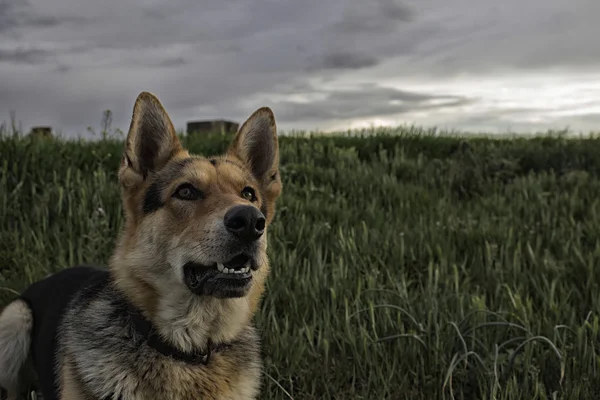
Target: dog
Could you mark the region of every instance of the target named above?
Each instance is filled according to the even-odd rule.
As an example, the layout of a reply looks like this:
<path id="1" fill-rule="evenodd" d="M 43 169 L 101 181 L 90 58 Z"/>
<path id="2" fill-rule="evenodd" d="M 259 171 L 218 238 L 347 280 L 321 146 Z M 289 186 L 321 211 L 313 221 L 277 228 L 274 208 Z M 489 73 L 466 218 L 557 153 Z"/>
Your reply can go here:
<path id="1" fill-rule="evenodd" d="M 44 399 L 139 400 L 255 399 L 260 394 L 263 367 L 259 335 L 252 321 L 262 298 L 270 268 L 267 253 L 267 230 L 274 217 L 276 201 L 283 189 L 279 169 L 279 149 L 275 116 L 269 107 L 258 108 L 241 126 L 224 154 L 208 158 L 192 154 L 182 147 L 169 116 L 156 96 L 144 91 L 136 99 L 118 175 L 125 220 L 107 267 L 87 265 L 69 267 L 32 284 L 2 310 L 0 317 L 0 384 L 9 400 L 17 399 L 24 369 L 31 366 Z"/>

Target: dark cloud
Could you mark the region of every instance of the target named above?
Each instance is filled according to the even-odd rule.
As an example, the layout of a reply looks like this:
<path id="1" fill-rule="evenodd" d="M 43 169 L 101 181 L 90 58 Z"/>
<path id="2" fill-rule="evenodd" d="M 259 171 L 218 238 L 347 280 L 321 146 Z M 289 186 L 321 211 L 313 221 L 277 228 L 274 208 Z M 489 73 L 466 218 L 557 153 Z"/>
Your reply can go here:
<path id="1" fill-rule="evenodd" d="M 59 64 L 54 70 L 60 73 L 66 73 L 70 71 L 72 69 L 68 66 L 63 64 Z"/>
<path id="2" fill-rule="evenodd" d="M 489 0 L 474 2 L 463 2 L 455 7 L 440 7 L 441 1 L 429 0 L 422 3 L 414 19 L 412 40 L 416 43 L 400 68 L 390 66 L 389 75 L 411 72 L 423 77 L 448 77 L 467 74 L 479 74 L 488 75 L 503 71 L 531 71 L 565 67 L 600 66 L 600 47 L 596 44 L 600 29 L 596 16 L 600 14 L 600 2 L 593 0 L 574 0 L 569 3 L 559 0 L 539 0 L 524 2 L 517 0 L 507 0 L 501 6 Z"/>
<path id="3" fill-rule="evenodd" d="M 293 122 L 309 121 L 316 122 L 331 120 L 339 120 L 365 118 L 376 116 L 381 117 L 393 115 L 400 115 L 407 112 L 430 110 L 438 108 L 450 108 L 469 104 L 471 100 L 463 97 L 443 94 L 435 95 L 410 91 L 406 91 L 378 86 L 373 84 L 365 84 L 351 89 L 334 89 L 323 91 L 314 88 L 311 92 L 311 97 L 318 97 L 305 101 L 298 101 L 284 100 L 278 101 L 273 105 L 277 112 L 278 118 Z"/>
<path id="4" fill-rule="evenodd" d="M 395 0 L 375 0 L 370 2 L 368 6 L 361 2 L 352 3 L 342 14 L 342 19 L 332 25 L 333 30 L 342 34 L 375 34 L 384 32 L 388 32 L 401 25 L 411 21 L 413 14 L 412 9 L 402 2 Z"/>
<path id="5" fill-rule="evenodd" d="M 167 18 L 175 16 L 178 14 L 179 10 L 176 8 L 171 7 L 166 4 L 155 4 L 151 6 L 141 7 L 141 11 L 142 17 L 159 22 L 163 21 Z"/>
<path id="6" fill-rule="evenodd" d="M 11 50 L 0 49 L 0 63 L 6 63 L 4 62 L 19 64 L 38 64 L 42 63 L 46 60 L 51 56 L 51 52 L 45 50 L 39 49 L 34 49 L 19 48 Z"/>
<path id="7" fill-rule="evenodd" d="M 0 32 L 14 34 L 21 30 L 50 28 L 68 24 L 83 24 L 88 23 L 90 19 L 82 16 L 64 15 L 55 15 L 41 14 L 35 11 L 31 3 L 25 0 L 0 0 Z"/>
<path id="8" fill-rule="evenodd" d="M 313 64 L 307 67 L 307 71 L 314 71 L 326 69 L 360 69 L 375 66 L 379 62 L 377 58 L 366 54 L 343 52 L 338 52 L 324 55 Z"/>
<path id="9" fill-rule="evenodd" d="M 157 66 L 162 67 L 174 67 L 181 66 L 186 64 L 186 61 L 184 57 L 174 57 L 170 58 L 167 58 L 157 63 Z"/>
<path id="10" fill-rule="evenodd" d="M 6 31 L 14 26 L 15 22 L 14 18 L 18 11 L 19 7 L 17 3 L 11 0 L 0 0 L 0 32 Z"/>
<path id="11" fill-rule="evenodd" d="M 501 4 L 494 0 L 417 1 L 375 0 L 368 3 L 358 0 L 205 0 L 176 0 L 160 3 L 137 0 L 105 0 L 101 2 L 82 2 L 73 0 L 0 0 L 0 111 L 15 109 L 26 124 L 52 124 L 80 134 L 108 108 L 114 111 L 114 125 L 127 128 L 134 99 L 140 91 L 147 90 L 157 93 L 180 128 L 190 118 L 229 118 L 241 120 L 260 105 L 273 105 L 282 128 L 309 128 L 329 121 L 399 115 L 424 123 L 480 124 L 484 120 L 500 124 L 516 121 L 523 126 L 548 116 L 550 111 L 525 110 L 523 115 L 510 109 L 510 102 L 519 96 L 536 96 L 534 87 L 529 94 L 515 87 L 508 101 L 492 90 L 482 94 L 472 94 L 482 78 L 506 75 L 517 77 L 557 70 L 569 78 L 555 84 L 565 85 L 562 97 L 574 98 L 577 107 L 589 107 L 589 118 L 566 116 L 583 124 L 593 120 L 598 98 L 588 93 L 599 79 L 589 78 L 591 89 L 575 93 L 568 86 L 583 70 L 596 71 L 600 68 L 599 26 L 600 3 L 596 0 L 507 0 Z M 496 91 L 506 97 L 507 88 L 498 86 Z M 593 96 L 584 101 L 575 99 L 580 95 Z M 455 79 L 464 82 L 448 89 Z M 403 92 L 389 87 L 401 88 L 411 88 Z"/>

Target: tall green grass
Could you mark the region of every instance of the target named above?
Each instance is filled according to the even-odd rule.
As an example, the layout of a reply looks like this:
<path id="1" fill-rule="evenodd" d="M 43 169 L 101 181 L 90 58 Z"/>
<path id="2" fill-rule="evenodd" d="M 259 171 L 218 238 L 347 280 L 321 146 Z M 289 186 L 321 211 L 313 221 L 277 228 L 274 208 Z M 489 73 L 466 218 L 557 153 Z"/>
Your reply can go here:
<path id="1" fill-rule="evenodd" d="M 441 137 L 400 130 L 394 133 L 354 136 L 280 137 L 280 147 L 284 190 L 269 237 L 273 272 L 257 323 L 262 331 L 266 373 L 263 394 L 268 399 L 600 399 L 600 201 L 600 139 L 566 139 L 559 137 L 505 140 Z M 123 142 L 111 138 L 94 142 L 27 139 L 4 135 L 0 145 L 0 306 L 45 274 L 78 263 L 106 263 L 122 223 L 116 173 Z M 210 136 L 184 140 L 192 151 L 208 155 L 225 150 L 229 137 Z"/>

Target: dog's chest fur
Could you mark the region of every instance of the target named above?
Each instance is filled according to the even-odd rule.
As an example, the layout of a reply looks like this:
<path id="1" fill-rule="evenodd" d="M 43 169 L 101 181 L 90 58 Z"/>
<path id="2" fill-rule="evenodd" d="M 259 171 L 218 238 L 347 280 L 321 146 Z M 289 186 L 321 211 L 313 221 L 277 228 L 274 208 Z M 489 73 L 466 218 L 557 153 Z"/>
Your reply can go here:
<path id="1" fill-rule="evenodd" d="M 65 386 L 62 390 L 74 390 L 91 399 L 145 399 L 158 398 L 167 400 L 208 399 L 253 399 L 257 397 L 261 378 L 261 361 L 258 335 L 252 326 L 245 328 L 237 340 L 224 349 L 212 353 L 207 364 L 189 364 L 163 355 L 148 346 L 142 337 L 135 332 L 124 309 L 123 299 L 110 285 L 100 288 L 81 291 L 66 314 L 60 329 L 58 352 L 60 385 Z"/>
<path id="2" fill-rule="evenodd" d="M 192 366 L 164 359 L 142 357 L 139 361 L 131 354 L 128 363 L 124 363 L 125 357 L 117 356 L 116 360 L 107 354 L 95 359 L 84 353 L 73 353 L 65 357 L 61 367 L 68 368 L 71 378 L 62 384 L 73 384 L 85 398 L 96 399 L 123 399 L 142 400 L 158 398 L 167 400 L 220 399 L 256 399 L 259 387 L 260 371 L 258 362 L 249 362 L 237 365 L 226 357 L 215 356 L 212 363 L 206 366 Z"/>

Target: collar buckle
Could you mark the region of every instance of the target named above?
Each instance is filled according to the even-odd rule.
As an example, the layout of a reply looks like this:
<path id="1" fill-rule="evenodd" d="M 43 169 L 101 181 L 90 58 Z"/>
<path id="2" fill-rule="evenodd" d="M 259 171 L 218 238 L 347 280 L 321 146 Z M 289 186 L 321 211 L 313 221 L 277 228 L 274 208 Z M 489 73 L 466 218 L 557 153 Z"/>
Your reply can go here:
<path id="1" fill-rule="evenodd" d="M 206 365 L 208 364 L 211 357 L 212 349 L 212 344 L 209 344 L 208 348 L 206 353 L 202 353 L 195 355 L 192 362 L 195 364 L 201 364 Z"/>

